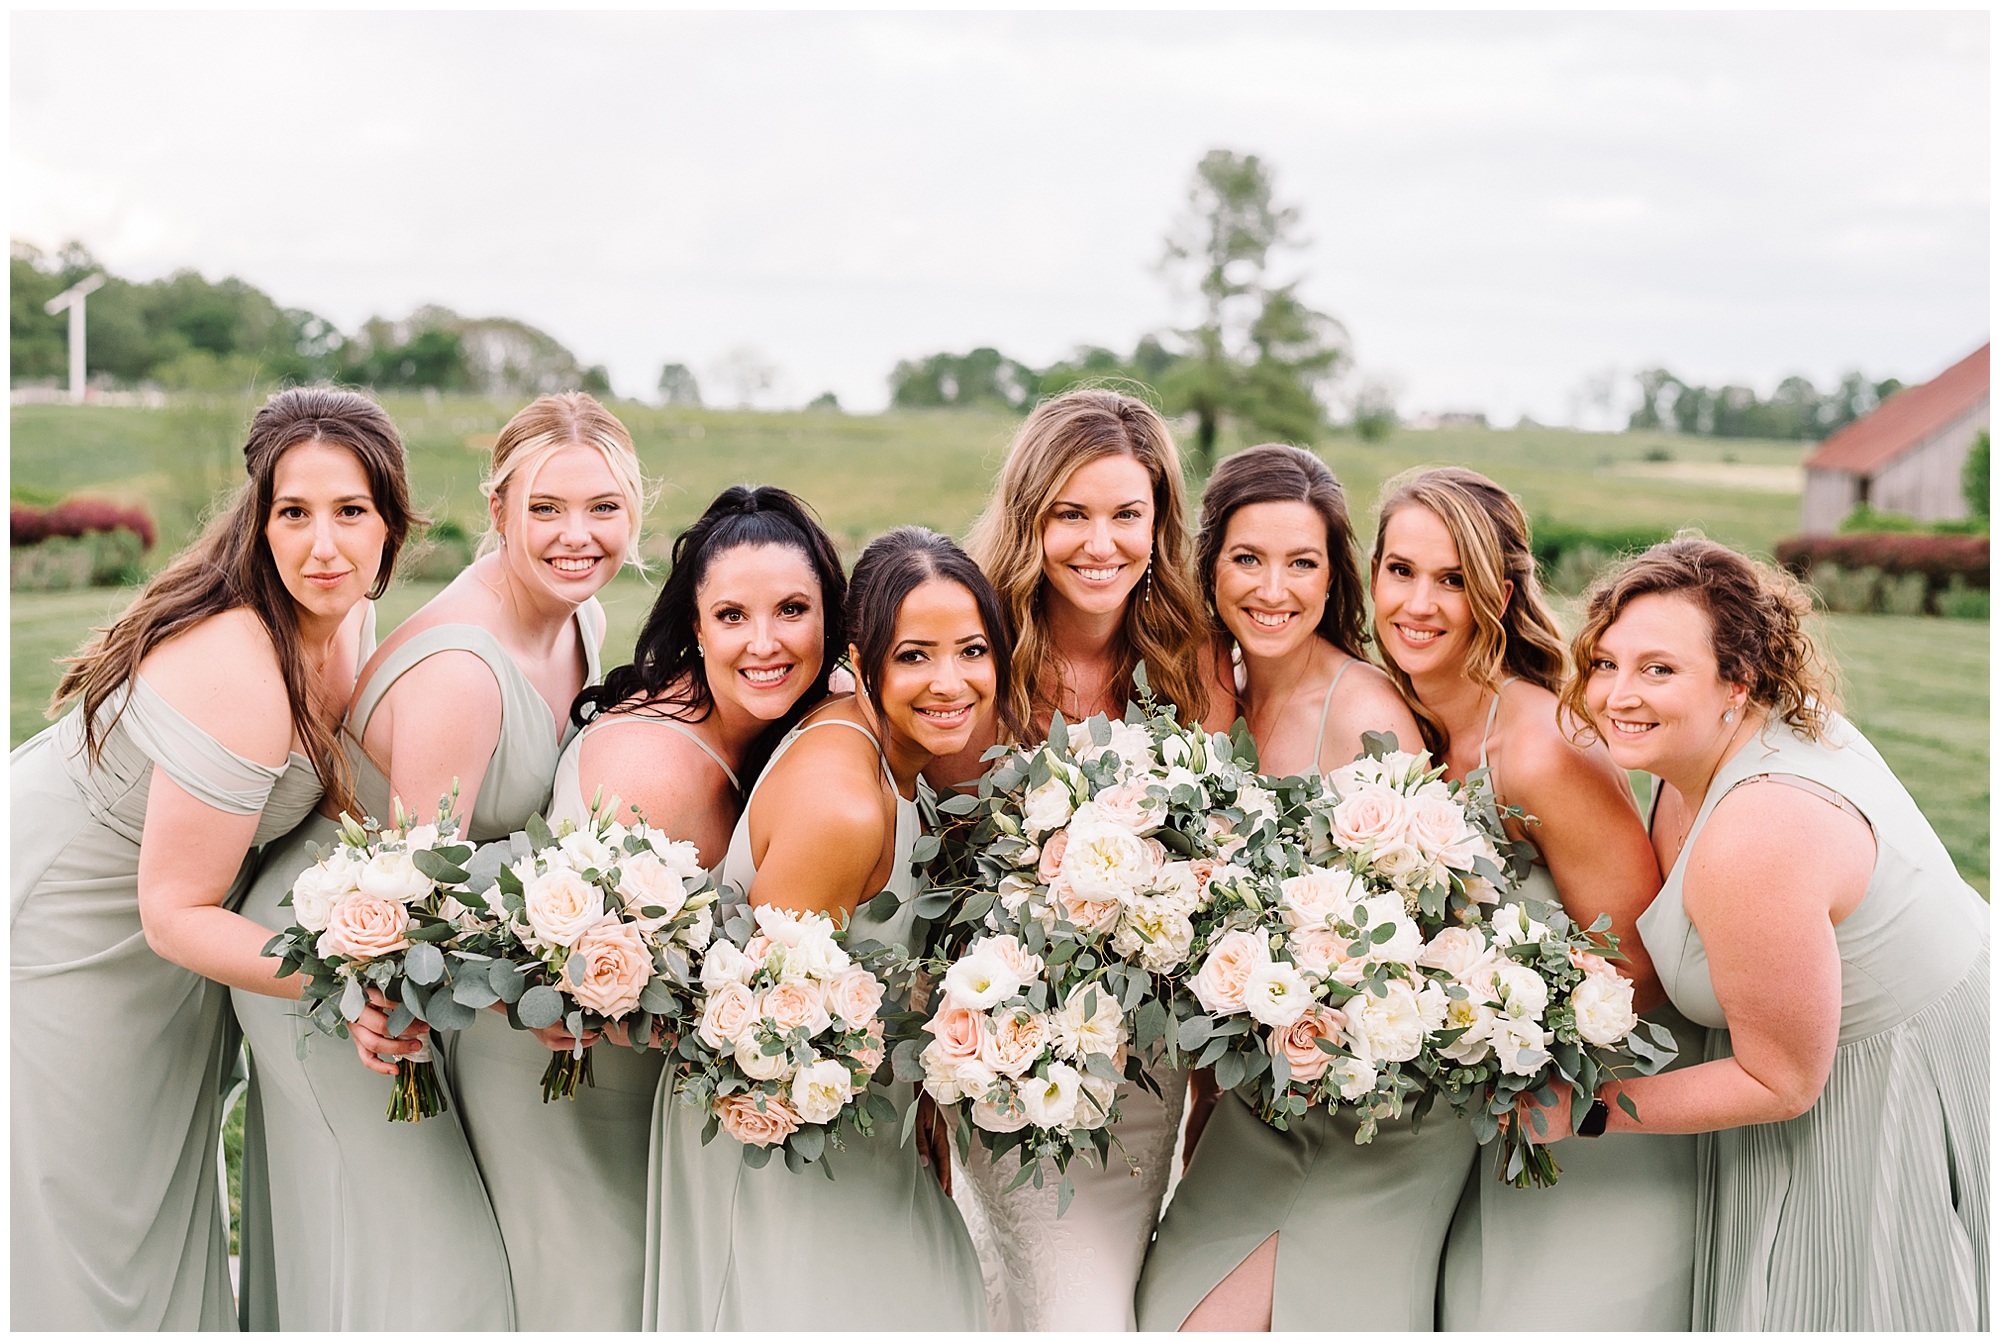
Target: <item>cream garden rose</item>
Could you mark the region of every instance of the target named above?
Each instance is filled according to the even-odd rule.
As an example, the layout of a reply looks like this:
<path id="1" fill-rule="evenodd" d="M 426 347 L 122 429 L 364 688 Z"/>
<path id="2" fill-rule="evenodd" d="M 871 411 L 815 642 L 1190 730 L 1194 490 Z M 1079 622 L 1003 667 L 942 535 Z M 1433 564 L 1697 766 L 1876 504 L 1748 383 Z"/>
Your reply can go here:
<path id="1" fill-rule="evenodd" d="M 709 989 L 697 1033 L 700 1040 L 710 1048 L 719 1052 L 733 1050 L 736 1041 L 758 1016 L 755 995 L 740 981 L 724 980 Z"/>
<path id="2" fill-rule="evenodd" d="M 1372 847 L 1379 852 L 1403 840 L 1407 824 L 1407 803 L 1401 795 L 1385 787 L 1363 786 L 1343 798 L 1333 809 L 1330 817 L 1334 840 L 1344 847 L 1356 850 Z"/>
<path id="3" fill-rule="evenodd" d="M 804 1123 L 823 1124 L 836 1119 L 850 1097 L 853 1079 L 852 1074 L 844 1064 L 832 1059 L 821 1059 L 801 1069 L 792 1079 L 790 1091 L 791 1105 Z"/>
<path id="4" fill-rule="evenodd" d="M 739 1142 L 749 1146 L 766 1147 L 780 1144 L 801 1127 L 800 1116 L 783 1098 L 768 1095 L 756 1097 L 740 1092 L 716 1099 L 713 1110 L 723 1130 Z"/>
<path id="5" fill-rule="evenodd" d="M 606 919 L 586 930 L 577 939 L 566 960 L 563 973 L 556 986 L 570 993 L 580 1005 L 607 1017 L 618 1018 L 633 1010 L 653 971 L 651 954 L 639 929 L 631 924 Z"/>
<path id="6" fill-rule="evenodd" d="M 556 867 L 528 882 L 524 890 L 524 916 L 533 934 L 544 944 L 571 947 L 587 928 L 605 917 L 601 892 L 574 870 Z"/>
<path id="7" fill-rule="evenodd" d="M 884 985 L 874 974 L 863 968 L 851 967 L 828 982 L 826 990 L 827 1007 L 850 1030 L 868 1028 L 874 1021 L 884 997 Z"/>
<path id="8" fill-rule="evenodd" d="M 355 961 L 370 961 L 407 949 L 411 944 L 405 934 L 410 921 L 407 911 L 398 900 L 356 891 L 334 903 L 328 916 L 326 928 L 319 936 L 316 949 L 321 959 L 338 956 Z"/>
<path id="9" fill-rule="evenodd" d="M 1623 1041 L 1637 1025 L 1638 1017 L 1633 1008 L 1633 983 L 1614 973 L 1590 974 L 1572 992 L 1570 999 L 1579 1034 L 1592 1045 L 1611 1046 Z"/>
<path id="10" fill-rule="evenodd" d="M 1215 942 L 1191 986 L 1204 1010 L 1221 1016 L 1246 1010 L 1244 994 L 1252 969 L 1270 961 L 1270 948 L 1262 935 L 1239 928 L 1226 933 Z"/>
<path id="11" fill-rule="evenodd" d="M 357 887 L 363 894 L 408 904 L 429 894 L 434 883 L 416 868 L 409 852 L 384 849 L 374 854 L 361 866 L 357 876 Z"/>

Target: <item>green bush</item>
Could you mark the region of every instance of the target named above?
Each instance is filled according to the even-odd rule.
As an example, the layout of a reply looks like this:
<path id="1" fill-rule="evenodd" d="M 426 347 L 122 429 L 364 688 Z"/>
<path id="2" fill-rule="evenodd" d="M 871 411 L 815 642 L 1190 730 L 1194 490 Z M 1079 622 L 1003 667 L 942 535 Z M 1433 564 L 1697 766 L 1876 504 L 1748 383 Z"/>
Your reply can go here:
<path id="1" fill-rule="evenodd" d="M 1927 530 L 1926 526 L 1913 516 L 1900 512 L 1875 509 L 1865 502 L 1857 504 L 1840 523 L 1838 529 L 1841 534 L 1866 533 L 1913 533 Z"/>
<path id="2" fill-rule="evenodd" d="M 1947 587 L 1937 595 L 1936 602 L 1939 614 L 1948 618 L 1984 620 L 1990 618 L 1990 591 L 1971 587 L 1962 575 L 1953 575 Z"/>
<path id="3" fill-rule="evenodd" d="M 1654 527 L 1592 528 L 1543 520 L 1531 524 L 1530 544 L 1543 582 L 1558 591 L 1577 592 L 1612 560 L 1642 551 L 1670 537 L 1671 533 Z M 1586 550 L 1593 555 L 1564 567 L 1565 556 Z M 1580 574 L 1586 566 L 1589 570 L 1578 585 Z"/>
<path id="4" fill-rule="evenodd" d="M 146 578 L 143 563 L 144 543 L 140 535 L 122 526 L 110 532 L 89 532 L 77 537 L 53 536 L 34 545 L 10 548 L 10 589 L 27 591 L 61 591 L 96 586 L 135 585 Z"/>
<path id="5" fill-rule="evenodd" d="M 1546 582 L 1552 590 L 1568 595 L 1577 595 L 1583 593 L 1602 570 L 1615 560 L 1616 556 L 1606 552 L 1593 545 L 1585 544 L 1565 551 L 1552 569 L 1548 571 Z"/>
<path id="6" fill-rule="evenodd" d="M 447 581 L 454 577 L 472 561 L 474 540 L 462 524 L 447 518 L 432 524 L 421 541 L 407 547 L 398 565 L 399 576 L 422 581 Z"/>
<path id="7" fill-rule="evenodd" d="M 1868 613 L 1877 610 L 1878 589 L 1882 586 L 1883 572 L 1879 567 L 1869 566 L 1854 570 L 1845 569 L 1837 564 L 1824 562 L 1813 565 L 1807 579 L 1820 606 L 1829 611 L 1844 613 Z"/>
<path id="8" fill-rule="evenodd" d="M 1922 573 L 1907 573 L 1896 577 L 1884 578 L 1879 589 L 1879 598 L 1882 611 L 1888 614 L 1912 616 L 1926 613 L 1927 581 Z"/>

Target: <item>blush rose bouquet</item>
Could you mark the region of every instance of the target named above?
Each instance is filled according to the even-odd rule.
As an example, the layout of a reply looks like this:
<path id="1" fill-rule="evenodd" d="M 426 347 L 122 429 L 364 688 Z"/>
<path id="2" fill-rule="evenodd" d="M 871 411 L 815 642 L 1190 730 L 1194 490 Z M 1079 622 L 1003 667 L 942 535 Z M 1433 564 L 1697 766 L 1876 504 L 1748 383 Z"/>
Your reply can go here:
<path id="1" fill-rule="evenodd" d="M 641 1053 L 692 1016 L 698 995 L 696 963 L 713 938 L 714 887 L 693 843 L 673 840 L 635 813 L 631 825 L 614 821 L 620 804 L 598 792 L 583 826 L 565 819 L 554 831 L 538 816 L 531 816 L 524 833 L 480 851 L 482 858 L 497 850 L 499 863 L 491 863 L 498 918 L 488 983 L 518 1028 L 539 1029 L 561 1023 L 580 1041 L 586 1032 L 622 1029 L 629 1046 Z M 594 1085 L 590 1049 L 579 1044 L 554 1054 L 542 1079 L 543 1099 L 573 1098 L 579 1085 Z"/>
<path id="2" fill-rule="evenodd" d="M 270 940 L 261 953 L 282 960 L 276 976 L 304 974 L 300 1013 L 320 1032 L 343 1039 L 366 1006 L 371 986 L 393 1003 L 386 1030 L 398 1037 L 416 1020 L 437 1030 L 465 1028 L 484 989 L 486 957 L 472 946 L 491 925 L 483 900 L 466 886 L 472 846 L 457 840 L 456 788 L 439 803 L 436 820 L 420 825 L 396 803 L 391 828 L 343 814 L 334 843 L 310 848 L 315 864 L 302 871 L 280 904 L 292 908 L 292 924 Z M 429 1041 L 415 1053 L 397 1057 L 387 1114 L 391 1121 L 416 1121 L 444 1112 L 448 1102 L 435 1074 Z M 310 1040 L 301 1036 L 297 1049 L 304 1058 Z"/>
<path id="3" fill-rule="evenodd" d="M 1165 1004 L 1190 963 L 1212 881 L 1244 837 L 1275 825 L 1277 804 L 1239 757 L 1239 742 L 1179 725 L 1174 710 L 1153 700 L 1141 666 L 1134 677 L 1140 698 L 1119 722 L 1102 715 L 1072 725 L 1055 715 L 1046 742 L 1036 748 L 993 746 L 977 788 L 936 803 L 934 832 L 919 841 L 915 859 L 928 868 L 915 911 L 936 929 L 922 969 L 938 988 L 919 1037 L 899 1041 L 894 1056 L 897 1078 L 921 1084 L 933 1101 L 953 1112 L 962 1157 L 976 1136 L 996 1159 L 1018 1147 L 1023 1181 L 1043 1186 L 1045 1158 L 1056 1167 L 1059 1213 L 1074 1194 L 1068 1163 L 1083 1151 L 1101 1164 L 1111 1157 L 1118 1085 L 1126 1080 L 1158 1092 L 1146 1064 L 1183 1065 Z"/>
<path id="4" fill-rule="evenodd" d="M 1358 1115 L 1356 1142 L 1371 1142 L 1380 1122 L 1411 1109 L 1419 1122 L 1435 1099 L 1436 1048 L 1453 998 L 1422 967 L 1435 937 L 1462 929 L 1524 873 L 1533 849 L 1508 841 L 1484 774 L 1451 784 L 1425 755 L 1400 752 L 1393 736 L 1370 734 L 1357 761 L 1328 775 L 1262 780 L 1279 813 L 1277 823 L 1254 832 L 1210 885 L 1211 897 L 1193 939 L 1199 967 L 1172 1001 L 1173 1030 L 1197 1067 L 1211 1067 L 1221 1088 L 1237 1089 L 1266 1122 L 1283 1129 L 1314 1105 L 1350 1106 Z"/>
<path id="5" fill-rule="evenodd" d="M 1600 1082 L 1616 1075 L 1653 1075 L 1678 1055 L 1671 1031 L 1634 1013 L 1632 982 L 1618 974 L 1610 961 L 1621 958 L 1606 915 L 1583 929 L 1558 907 L 1527 900 L 1478 909 L 1476 918 L 1438 933 L 1417 961 L 1431 992 L 1443 992 L 1442 1025 L 1433 1038 L 1432 1085 L 1468 1119 L 1482 1145 L 1497 1139 L 1504 1144 L 1499 1177 L 1517 1187 L 1553 1185 L 1561 1172 L 1548 1147 L 1531 1141 L 1529 1127 L 1546 1136 L 1547 1114 L 1521 1102 L 1531 1095 L 1540 1106 L 1554 1104 L 1558 1087 L 1570 1088 L 1573 1121 L 1580 1126 Z M 1619 1105 L 1638 1117 L 1630 1096 L 1619 1096 Z"/>
<path id="6" fill-rule="evenodd" d="M 843 1126 L 870 1137 L 878 1122 L 893 1123 L 897 1114 L 888 1097 L 871 1087 L 879 1071 L 886 1080 L 884 1011 L 889 984 L 875 970 L 901 960 L 904 951 L 871 941 L 853 944 L 828 915 L 746 903 L 731 887 L 725 887 L 718 934 L 699 961 L 699 1000 L 668 1051 L 678 1102 L 707 1112 L 703 1143 L 722 1132 L 741 1144 L 744 1163 L 761 1169 L 779 1149 L 795 1173 L 843 1148 Z"/>

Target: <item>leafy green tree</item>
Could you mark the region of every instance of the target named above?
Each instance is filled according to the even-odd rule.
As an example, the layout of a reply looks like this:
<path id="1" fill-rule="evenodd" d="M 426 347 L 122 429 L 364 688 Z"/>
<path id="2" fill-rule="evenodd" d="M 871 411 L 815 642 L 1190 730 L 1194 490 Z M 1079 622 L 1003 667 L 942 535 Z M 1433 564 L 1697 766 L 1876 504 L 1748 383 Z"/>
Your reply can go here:
<path id="1" fill-rule="evenodd" d="M 684 363 L 670 363 L 663 366 L 657 384 L 657 390 L 662 404 L 676 406 L 698 407 L 702 406 L 702 397 L 696 377 Z"/>
<path id="2" fill-rule="evenodd" d="M 1991 488 L 1990 483 L 1990 430 L 1981 430 L 1974 440 L 1962 469 L 1962 492 L 1972 515 L 1981 518 L 1990 517 Z"/>
<path id="3" fill-rule="evenodd" d="M 1025 408 L 1034 397 L 1040 379 L 1033 370 L 990 347 L 978 347 L 963 355 L 940 353 L 918 361 L 899 361 L 890 377 L 891 404 L 900 408 L 965 407 L 982 406 L 1018 410 Z"/>
<path id="4" fill-rule="evenodd" d="M 1272 253 L 1304 245 L 1297 235 L 1298 209 L 1276 202 L 1271 175 L 1260 157 L 1217 149 L 1203 156 L 1190 180 L 1184 212 L 1167 239 L 1161 269 L 1191 284 L 1200 304 L 1200 321 L 1175 333 L 1184 347 L 1181 359 L 1161 373 L 1161 388 L 1171 408 L 1196 415 L 1196 456 L 1204 474 L 1212 463 L 1220 424 L 1225 415 L 1235 415 L 1260 434 L 1310 440 L 1325 421 L 1315 393 L 1346 357 L 1346 336 L 1336 321 L 1307 307 L 1297 296 L 1297 280 L 1278 285 L 1271 276 Z"/>

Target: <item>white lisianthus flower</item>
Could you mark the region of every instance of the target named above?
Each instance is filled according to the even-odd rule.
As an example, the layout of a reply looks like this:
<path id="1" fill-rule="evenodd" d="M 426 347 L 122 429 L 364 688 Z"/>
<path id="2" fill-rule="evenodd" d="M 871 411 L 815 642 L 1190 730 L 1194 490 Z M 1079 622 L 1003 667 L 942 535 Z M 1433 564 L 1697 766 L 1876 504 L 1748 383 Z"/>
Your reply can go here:
<path id="1" fill-rule="evenodd" d="M 1253 829 L 1265 821 L 1275 821 L 1277 817 L 1277 806 L 1275 794 L 1254 784 L 1247 784 L 1238 790 L 1236 806 L 1245 813 L 1245 828 Z"/>
<path id="2" fill-rule="evenodd" d="M 1474 875 L 1465 878 L 1465 893 L 1470 900 L 1479 905 L 1497 905 L 1500 899 L 1500 892 L 1492 882 L 1481 876 Z"/>
<path id="3" fill-rule="evenodd" d="M 1443 1027 L 1451 999 L 1443 987 L 1435 982 L 1425 984 L 1417 993 L 1419 1011 L 1426 1034 L 1434 1034 Z"/>
<path id="4" fill-rule="evenodd" d="M 1638 1024 L 1638 1017 L 1633 1008 L 1633 984 L 1615 973 L 1610 975 L 1590 974 L 1572 991 L 1571 1000 L 1579 1034 L 1590 1044 L 1610 1047 L 1624 1040 Z"/>
<path id="5" fill-rule="evenodd" d="M 1358 1058 L 1333 1057 L 1329 1063 L 1324 1076 L 1337 1088 L 1342 1100 L 1351 1102 L 1360 1100 L 1374 1089 L 1378 1075 L 1376 1067 L 1368 1061 Z"/>
<path id="6" fill-rule="evenodd" d="M 1158 755 L 1161 761 L 1171 769 L 1185 769 L 1195 759 L 1192 744 L 1182 732 L 1176 731 L 1166 735 L 1158 744 Z"/>
<path id="7" fill-rule="evenodd" d="M 1156 781 L 1171 794 L 1174 789 L 1184 785 L 1193 789 L 1195 793 L 1193 808 L 1198 811 L 1210 810 L 1210 799 L 1202 778 L 1183 765 L 1176 764 L 1166 768 Z"/>
<path id="8" fill-rule="evenodd" d="M 1341 1009 L 1347 1020 L 1347 1031 L 1356 1053 L 1374 1062 L 1400 1062 L 1415 1059 L 1422 1048 L 1426 1033 L 1422 1010 L 1416 994 L 1406 982 L 1394 980 L 1387 985 L 1387 995 L 1378 998 L 1368 989 L 1342 1004 Z"/>
<path id="9" fill-rule="evenodd" d="M 998 902 L 1011 915 L 1018 915 L 1022 905 L 1037 889 L 1035 881 L 1016 874 L 1010 873 L 1001 878 L 997 888 Z"/>
<path id="10" fill-rule="evenodd" d="M 755 1080 L 787 1080 L 794 1074 L 795 1068 L 789 1049 L 765 1055 L 753 1029 L 746 1029 L 735 1043 L 733 1058 L 739 1069 L 747 1076 Z M 845 1089 L 845 1077 L 843 1077 L 843 1094 Z"/>
<path id="11" fill-rule="evenodd" d="M 407 850 L 431 849 L 438 845 L 439 831 L 435 824 L 413 826 L 404 833 L 403 841 Z"/>
<path id="12" fill-rule="evenodd" d="M 1102 1078 L 1087 1072 L 1080 1074 L 1079 1090 L 1074 1112 L 1068 1123 L 1072 1130 L 1087 1131 L 1102 1127 L 1108 1121 L 1115 1099 L 1116 1087 Z"/>
<path id="13" fill-rule="evenodd" d="M 1038 1127 L 1059 1129 L 1069 1124 L 1076 1110 L 1080 1085 L 1080 1075 L 1074 1067 L 1062 1062 L 1051 1063 L 1047 1078 L 1030 1075 L 1021 1077 L 1018 1083 L 1020 1100 L 1030 1123 Z"/>
<path id="14" fill-rule="evenodd" d="M 1504 1072 L 1520 1076 L 1533 1076 L 1547 1060 L 1546 1047 L 1550 1035 L 1538 1023 L 1526 1018 L 1500 1015 L 1494 1017 L 1490 1026 L 1489 1039 Z"/>
<path id="15" fill-rule="evenodd" d="M 1509 1016 L 1529 1020 L 1540 1020 L 1548 1004 L 1549 992 L 1546 981 L 1534 970 L 1511 960 L 1502 960 L 1495 971 L 1494 980 L 1495 994 L 1504 1013 Z"/>
<path id="16" fill-rule="evenodd" d="M 1123 1010 L 1106 989 L 1098 985 L 1086 984 L 1074 988 L 1062 1009 L 1050 1015 L 1049 1022 L 1053 1027 L 1055 1051 L 1060 1056 L 1073 1061 L 1093 1052 L 1114 1057 L 1126 1039 Z M 1084 1007 L 1094 994 L 1094 1008 L 1086 1020 Z"/>
<path id="17" fill-rule="evenodd" d="M 1415 964 L 1424 947 L 1421 929 L 1408 915 L 1401 899 L 1384 893 L 1357 902 L 1356 909 L 1366 908 L 1369 921 L 1361 928 L 1369 944 L 1364 960 L 1374 963 Z M 1391 925 L 1396 930 L 1390 938 L 1380 944 L 1373 941 L 1373 936 L 1383 925 Z"/>
<path id="18" fill-rule="evenodd" d="M 1543 941 L 1549 934 L 1548 926 L 1530 917 L 1524 905 L 1515 902 L 1496 909 L 1490 920 L 1494 933 L 1496 945 L 1504 949 L 1515 945 Z"/>
<path id="19" fill-rule="evenodd" d="M 1475 998 L 1447 999 L 1444 1018 L 1439 1028 L 1443 1031 L 1463 1028 L 1465 1032 L 1450 1044 L 1443 1045 L 1440 1051 L 1445 1057 L 1464 1065 L 1474 1065 L 1485 1060 L 1491 1049 L 1490 1036 L 1497 1013 L 1476 999 Z"/>
<path id="20" fill-rule="evenodd" d="M 1261 1024 L 1281 1029 L 1288 1027 L 1313 1004 L 1311 991 L 1303 975 L 1293 965 L 1279 961 L 1267 961 L 1252 968 L 1246 980 L 1243 997 L 1248 1013 Z"/>
<path id="21" fill-rule="evenodd" d="M 965 1092 L 960 1088 L 953 1069 L 942 1055 L 938 1044 L 934 1041 L 921 1051 L 919 1058 L 924 1074 L 923 1086 L 926 1092 L 940 1105 L 951 1105 L 966 1097 Z"/>
<path id="22" fill-rule="evenodd" d="M 705 874 L 706 869 L 701 865 L 698 847 L 693 842 L 672 840 L 663 831 L 648 829 L 643 833 L 650 852 L 664 867 L 685 881 Z"/>
<path id="23" fill-rule="evenodd" d="M 677 938 L 682 944 L 693 950 L 701 950 L 709 945 L 713 936 L 713 905 L 706 905 L 697 911 L 696 916 Z"/>
<path id="24" fill-rule="evenodd" d="M 566 835 L 558 841 L 557 847 L 577 870 L 591 870 L 604 871 L 612 865 L 612 849 L 589 831 L 579 830 Z"/>
<path id="25" fill-rule="evenodd" d="M 853 1076 L 844 1064 L 832 1059 L 822 1059 L 800 1070 L 791 1082 L 791 1100 L 801 1119 L 808 1123 L 827 1123 L 837 1117 L 849 1098 Z"/>
<path id="26" fill-rule="evenodd" d="M 295 881 L 292 892 L 293 916 L 300 926 L 316 933 L 325 931 L 334 904 L 342 897 L 358 889 L 360 865 L 349 859 L 344 849 L 323 862 L 305 869 Z"/>
<path id="27" fill-rule="evenodd" d="M 1022 983 L 1007 959 L 995 951 L 977 947 L 951 965 L 943 977 L 944 990 L 954 1003 L 977 1011 L 984 1011 L 1008 999 L 1020 991 Z"/>
<path id="28" fill-rule="evenodd" d="M 370 857 L 357 874 L 357 888 L 364 894 L 405 904 L 429 894 L 434 883 L 416 868 L 409 853 L 384 849 Z"/>
<path id="29" fill-rule="evenodd" d="M 1024 798 L 1022 816 L 1025 827 L 1031 832 L 1041 833 L 1058 828 L 1067 823 L 1075 807 L 1068 780 L 1058 773 L 1042 784 L 1029 790 Z"/>
<path id="30" fill-rule="evenodd" d="M 558 866 L 529 882 L 524 892 L 524 913 L 533 935 L 544 945 L 571 946 L 584 931 L 605 916 L 601 891 L 573 870 Z"/>
<path id="31" fill-rule="evenodd" d="M 758 905 L 754 911 L 758 930 L 772 945 L 771 956 L 778 957 L 782 948 L 781 967 L 774 971 L 783 976 L 826 978 L 849 967 L 850 958 L 834 939 L 834 925 L 824 914 L 787 910 L 771 905 Z"/>

